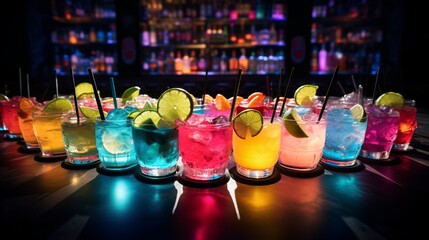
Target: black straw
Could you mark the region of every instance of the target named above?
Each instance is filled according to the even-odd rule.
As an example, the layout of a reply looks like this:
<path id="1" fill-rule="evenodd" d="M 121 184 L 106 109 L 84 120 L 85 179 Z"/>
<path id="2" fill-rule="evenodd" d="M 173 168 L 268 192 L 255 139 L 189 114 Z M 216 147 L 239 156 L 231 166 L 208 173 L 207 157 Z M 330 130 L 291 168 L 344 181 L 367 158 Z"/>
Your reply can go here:
<path id="1" fill-rule="evenodd" d="M 284 95 L 284 97 L 281 109 L 280 110 L 279 116 L 280 118 L 283 114 L 284 109 L 287 98 L 287 94 L 289 89 L 290 84 L 294 71 L 294 67 L 292 67 L 289 77 L 286 88 Z"/>
<path id="2" fill-rule="evenodd" d="M 281 83 L 283 75 L 284 70 L 282 67 L 280 74 L 278 86 L 278 91 L 277 96 L 274 107 L 271 119 L 270 123 L 271 122 L 272 124 L 276 113 L 276 111 L 278 104 L 281 94 Z"/>
<path id="3" fill-rule="evenodd" d="M 346 93 L 343 87 L 340 82 L 341 81 L 337 81 L 337 83 L 343 94 L 344 95 L 346 95 Z"/>
<path id="4" fill-rule="evenodd" d="M 97 104 L 97 105 L 99 112 L 101 120 L 105 121 L 104 111 L 103 113 L 102 105 L 100 99 L 98 95 L 98 91 L 96 83 L 95 78 L 94 76 L 91 68 L 88 68 L 88 72 L 90 76 L 92 83 L 93 90 Z"/>
<path id="5" fill-rule="evenodd" d="M 55 80 L 56 94 L 56 98 L 58 98 L 59 97 L 58 84 L 57 72 L 55 70 L 54 72 L 55 76 Z"/>
<path id="6" fill-rule="evenodd" d="M 330 92 L 331 86 L 333 82 L 338 71 L 338 67 L 337 65 L 333 74 L 327 90 L 325 97 L 320 114 L 319 115 L 318 121 L 320 121 L 322 117 L 322 115 L 324 111 L 330 95 Z"/>
<path id="7" fill-rule="evenodd" d="M 70 65 L 70 73 L 73 85 L 74 90 L 73 91 L 74 101 L 76 114 L 77 120 L 77 124 L 80 125 L 79 109 L 78 104 L 75 88 L 76 87 L 74 75 L 72 67 Z"/>
<path id="8" fill-rule="evenodd" d="M 352 82 L 355 90 L 356 92 L 358 89 L 358 88 L 355 81 L 354 75 L 351 75 Z"/>
<path id="9" fill-rule="evenodd" d="M 29 79 L 29 75 L 27 72 L 27 91 L 28 97 L 29 99 L 31 95 L 30 94 L 30 86 Z"/>
<path id="10" fill-rule="evenodd" d="M 241 80 L 242 73 L 242 69 L 240 68 L 238 72 L 237 80 L 234 89 L 233 98 L 231 108 L 229 119 L 229 120 L 231 123 L 232 119 L 235 107 L 236 100 L 238 93 Z"/>
<path id="11" fill-rule="evenodd" d="M 203 110 L 204 108 L 205 100 L 206 90 L 207 92 L 207 88 L 208 82 L 207 84 L 208 78 L 208 68 L 206 68 L 205 76 L 203 82 L 204 80 L 203 84 L 203 88 L 202 101 Z"/>
<path id="12" fill-rule="evenodd" d="M 111 91 L 113 99 L 114 107 L 116 109 L 118 108 L 117 104 L 116 93 L 114 79 L 112 76 L 110 79 Z"/>
<path id="13" fill-rule="evenodd" d="M 19 68 L 19 84 L 20 92 L 20 96 L 22 96 L 22 75 L 21 68 Z"/>
<path id="14" fill-rule="evenodd" d="M 372 104 L 375 104 L 376 88 L 377 90 L 379 76 L 380 70 L 380 68 L 378 68 L 377 71 L 377 73 L 375 81 L 373 93 L 372 100 Z"/>

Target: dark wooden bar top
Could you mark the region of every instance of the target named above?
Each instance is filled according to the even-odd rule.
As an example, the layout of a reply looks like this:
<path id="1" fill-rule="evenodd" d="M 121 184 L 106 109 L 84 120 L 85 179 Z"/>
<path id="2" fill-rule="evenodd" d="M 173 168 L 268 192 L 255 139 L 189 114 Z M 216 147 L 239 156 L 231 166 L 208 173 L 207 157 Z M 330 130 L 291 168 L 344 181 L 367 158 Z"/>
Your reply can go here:
<path id="1" fill-rule="evenodd" d="M 252 185 L 239 182 L 230 177 L 228 182 L 216 187 L 195 187 L 183 185 L 179 181 L 163 184 L 153 184 L 139 181 L 133 173 L 116 176 L 101 174 L 95 169 L 73 170 L 62 167 L 61 162 L 41 162 L 34 159 L 35 154 L 18 153 L 19 143 L 0 138 L 1 233 L 4 239 L 104 239 L 298 239 L 412 239 L 427 236 L 429 207 L 429 110 L 418 109 L 418 126 L 411 144 L 415 150 L 405 153 L 391 153 L 398 160 L 385 164 L 361 162 L 365 169 L 353 172 L 337 171 L 325 169 L 323 174 L 306 178 L 282 174 L 279 182 L 267 185 Z"/>

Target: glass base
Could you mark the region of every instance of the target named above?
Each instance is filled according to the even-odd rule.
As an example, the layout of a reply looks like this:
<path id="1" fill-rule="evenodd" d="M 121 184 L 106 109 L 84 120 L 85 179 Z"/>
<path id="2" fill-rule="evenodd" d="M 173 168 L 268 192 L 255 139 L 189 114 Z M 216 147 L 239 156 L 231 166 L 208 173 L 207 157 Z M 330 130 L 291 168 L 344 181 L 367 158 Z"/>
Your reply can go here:
<path id="1" fill-rule="evenodd" d="M 208 168 L 210 169 L 203 168 L 205 169 L 198 168 L 184 167 L 183 173 L 187 178 L 195 180 L 206 181 L 215 180 L 220 178 L 224 176 L 226 171 L 226 163 L 224 168 Z"/>
<path id="2" fill-rule="evenodd" d="M 387 160 L 389 158 L 390 152 L 391 151 L 374 152 L 370 152 L 365 150 L 361 150 L 360 154 L 358 155 L 364 158 L 372 159 L 383 160 Z"/>
<path id="3" fill-rule="evenodd" d="M 279 161 L 279 165 L 283 168 L 295 171 L 299 171 L 306 172 L 311 171 L 317 168 L 317 164 L 313 167 L 297 167 L 283 164 L 283 163 Z"/>
<path id="4" fill-rule="evenodd" d="M 67 162 L 74 165 L 84 165 L 91 164 L 97 161 L 99 161 L 99 157 L 98 154 L 87 156 L 81 156 L 71 155 L 67 154 Z"/>
<path id="5" fill-rule="evenodd" d="M 407 151 L 410 145 L 410 143 L 405 143 L 403 144 L 393 144 L 392 150 L 393 149 L 397 151 Z"/>
<path id="6" fill-rule="evenodd" d="M 177 168 L 176 164 L 175 166 L 174 166 L 167 168 L 149 168 L 142 166 L 140 166 L 141 173 L 148 176 L 156 177 L 160 177 L 172 174 L 176 172 Z"/>
<path id="7" fill-rule="evenodd" d="M 25 144 L 27 149 L 40 149 L 38 144 L 29 144 L 27 143 Z"/>
<path id="8" fill-rule="evenodd" d="M 272 168 L 265 169 L 259 170 L 247 169 L 241 166 L 237 165 L 236 166 L 237 172 L 241 175 L 248 178 L 260 179 L 261 178 L 266 178 L 272 175 L 273 173 L 274 167 Z"/>
<path id="9" fill-rule="evenodd" d="M 330 165 L 336 167 L 347 167 L 352 166 L 356 164 L 356 159 L 348 160 L 337 160 L 327 159 L 322 157 L 321 162 L 322 162 L 327 165 Z"/>

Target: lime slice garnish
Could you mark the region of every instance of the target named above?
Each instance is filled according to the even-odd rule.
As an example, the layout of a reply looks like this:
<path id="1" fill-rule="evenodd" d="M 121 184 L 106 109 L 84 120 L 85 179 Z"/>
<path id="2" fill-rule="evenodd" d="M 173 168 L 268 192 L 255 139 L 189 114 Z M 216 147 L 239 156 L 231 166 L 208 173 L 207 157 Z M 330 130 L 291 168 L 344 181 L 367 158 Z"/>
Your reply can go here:
<path id="1" fill-rule="evenodd" d="M 129 113 L 127 118 L 132 119 L 133 119 L 143 111 L 141 110 L 137 110 Z"/>
<path id="2" fill-rule="evenodd" d="M 188 119 L 192 115 L 193 111 L 193 107 L 194 105 L 192 97 L 186 90 L 179 88 L 170 88 L 162 93 L 158 100 L 157 105 L 158 112 L 161 117 L 166 121 L 175 123 L 177 119 L 178 120 L 184 121 Z"/>
<path id="3" fill-rule="evenodd" d="M 9 99 L 5 94 L 1 94 L 0 92 L 0 100 L 4 100 L 9 101 Z"/>
<path id="4" fill-rule="evenodd" d="M 364 122 L 365 121 L 364 117 L 365 119 L 366 114 L 365 110 L 362 105 L 358 104 L 356 104 L 349 109 L 351 110 L 353 119 L 360 122 Z"/>
<path id="5" fill-rule="evenodd" d="M 44 112 L 51 111 L 61 112 L 66 111 L 71 111 L 73 108 L 71 101 L 65 98 L 55 98 L 47 103 L 43 110 Z"/>
<path id="6" fill-rule="evenodd" d="M 146 102 L 143 107 L 142 110 L 155 110 L 156 112 L 157 108 L 157 107 L 154 103 Z"/>
<path id="7" fill-rule="evenodd" d="M 112 154 L 118 154 L 122 153 L 127 152 L 129 151 L 129 147 L 127 145 L 127 141 L 125 141 L 121 135 L 120 131 L 109 132 L 108 130 L 107 130 L 103 132 L 102 137 L 102 144 L 105 150 Z"/>
<path id="8" fill-rule="evenodd" d="M 92 108 L 85 106 L 79 106 L 81 112 L 84 116 L 90 120 L 90 121 L 95 122 L 95 119 L 100 116 L 100 111 L 99 113 L 98 109 Z M 107 112 L 103 111 L 105 117 L 107 114 Z"/>
<path id="9" fill-rule="evenodd" d="M 404 98 L 400 93 L 392 92 L 386 92 L 377 98 L 376 102 L 375 100 L 375 105 L 380 106 L 387 106 L 397 108 L 401 108 L 404 106 L 404 102 L 405 102 Z"/>
<path id="10" fill-rule="evenodd" d="M 75 90 L 76 95 L 78 99 L 85 98 L 94 97 L 94 93 L 93 89 L 92 84 L 91 84 L 87 82 L 83 82 L 76 85 Z"/>
<path id="11" fill-rule="evenodd" d="M 262 114 L 258 111 L 253 109 L 246 109 L 235 116 L 233 120 L 233 129 L 237 136 L 243 139 L 245 139 L 247 134 L 247 131 L 250 131 L 251 136 L 253 137 L 259 134 L 263 127 L 263 118 Z"/>
<path id="12" fill-rule="evenodd" d="M 127 100 L 128 101 L 134 100 L 140 93 L 140 87 L 136 86 L 131 86 L 133 87 L 130 87 L 124 91 L 121 98 L 124 105 L 125 104 Z"/>
<path id="13" fill-rule="evenodd" d="M 151 125 L 156 126 L 156 125 L 161 118 L 157 111 L 152 110 L 149 110 L 145 111 L 141 111 L 138 115 L 133 118 L 133 125 L 136 127 L 143 127 L 143 125 Z"/>
<path id="14" fill-rule="evenodd" d="M 305 105 L 311 103 L 314 96 L 316 96 L 316 91 L 317 93 L 318 86 L 310 84 L 306 84 L 301 86 L 295 91 L 294 96 L 295 103 L 298 105 Z"/>
<path id="15" fill-rule="evenodd" d="M 283 117 L 283 120 L 285 128 L 291 135 L 297 138 L 307 138 L 308 134 L 304 131 L 301 125 L 305 124 L 305 123 L 301 118 L 297 111 L 293 108 L 289 108 L 291 109 L 288 109 Z"/>

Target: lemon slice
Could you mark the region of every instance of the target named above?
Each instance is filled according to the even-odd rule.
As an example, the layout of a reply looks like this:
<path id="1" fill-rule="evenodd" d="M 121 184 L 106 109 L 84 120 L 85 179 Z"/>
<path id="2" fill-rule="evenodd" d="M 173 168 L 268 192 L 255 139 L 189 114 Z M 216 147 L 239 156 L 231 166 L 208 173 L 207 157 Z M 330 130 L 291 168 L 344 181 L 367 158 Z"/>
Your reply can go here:
<path id="1" fill-rule="evenodd" d="M 397 108 L 401 108 L 404 106 L 404 102 L 405 102 L 404 98 L 400 93 L 392 92 L 386 92 L 378 97 L 375 102 L 375 105 L 380 106 L 387 106 Z"/>
<path id="2" fill-rule="evenodd" d="M 365 110 L 362 105 L 358 104 L 356 104 L 349 109 L 351 110 L 353 119 L 360 122 L 364 122 L 365 120 L 366 114 Z"/>
<path id="3" fill-rule="evenodd" d="M 93 97 L 94 97 L 94 93 L 93 89 L 92 84 L 91 84 L 87 82 L 82 82 L 77 85 L 76 84 L 75 91 L 76 95 L 78 99 Z"/>
<path id="4" fill-rule="evenodd" d="M 176 120 L 184 121 L 188 119 L 192 115 L 193 111 L 193 107 L 194 105 L 192 97 L 186 90 L 179 88 L 170 88 L 162 93 L 157 102 L 157 109 L 160 116 L 165 120 L 169 122 L 176 122 Z"/>
<path id="5" fill-rule="evenodd" d="M 102 137 L 102 144 L 105 150 L 112 154 L 119 154 L 124 153 L 129 151 L 129 146 L 127 146 L 127 142 L 121 135 L 120 131 L 113 131 L 111 132 L 107 130 L 103 132 Z"/>
<path id="6" fill-rule="evenodd" d="M 79 106 L 79 108 L 82 114 L 91 121 L 94 122 L 95 122 L 95 119 L 100 116 L 100 111 L 99 113 L 98 109 L 92 108 L 85 106 Z M 105 117 L 107 114 L 107 112 L 103 111 Z"/>
<path id="7" fill-rule="evenodd" d="M 133 87 L 130 87 L 124 91 L 121 98 L 124 105 L 125 104 L 127 100 L 128 101 L 134 100 L 140 93 L 140 87 L 136 86 L 131 86 Z"/>
<path id="8" fill-rule="evenodd" d="M 309 136 L 308 135 L 301 126 L 302 125 L 306 123 L 301 119 L 301 118 L 297 111 L 293 108 L 289 108 L 291 109 L 288 109 L 283 117 L 283 120 L 285 128 L 291 135 L 297 138 L 306 138 Z"/>
<path id="9" fill-rule="evenodd" d="M 1 94 L 0 92 L 0 100 L 10 101 L 9 100 L 9 99 L 5 94 Z"/>
<path id="10" fill-rule="evenodd" d="M 313 98 L 316 94 L 318 87 L 317 85 L 307 84 L 301 86 L 295 91 L 294 96 L 295 103 L 298 105 L 305 105 L 311 103 Z"/>
<path id="11" fill-rule="evenodd" d="M 47 103 L 44 108 L 43 111 L 46 112 L 56 112 L 71 111 L 73 108 L 71 101 L 65 98 L 55 98 Z"/>
<path id="12" fill-rule="evenodd" d="M 253 137 L 259 134 L 261 131 L 263 127 L 263 118 L 262 114 L 258 111 L 253 109 L 246 109 L 241 112 L 234 117 L 233 122 L 233 129 L 239 138 L 244 139 L 246 138 L 247 131 L 250 131 L 251 136 Z"/>

